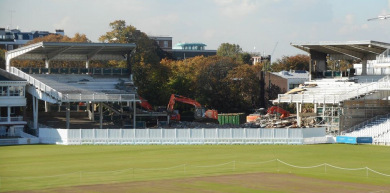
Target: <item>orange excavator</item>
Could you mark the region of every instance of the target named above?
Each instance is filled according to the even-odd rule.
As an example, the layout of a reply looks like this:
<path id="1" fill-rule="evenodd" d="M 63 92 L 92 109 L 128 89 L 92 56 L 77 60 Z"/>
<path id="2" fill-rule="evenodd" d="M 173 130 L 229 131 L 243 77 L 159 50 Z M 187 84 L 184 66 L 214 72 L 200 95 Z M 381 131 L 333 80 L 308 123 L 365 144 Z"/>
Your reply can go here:
<path id="1" fill-rule="evenodd" d="M 198 102 L 194 100 L 180 95 L 172 94 L 168 105 L 167 108 L 167 112 L 171 114 L 171 120 L 178 121 L 180 121 L 180 114 L 174 112 L 174 106 L 176 102 L 179 102 L 189 104 L 195 106 L 195 119 L 196 121 L 209 122 L 218 122 L 218 114 L 217 110 L 208 110 L 204 107 Z"/>
<path id="2" fill-rule="evenodd" d="M 290 113 L 287 111 L 277 106 L 273 106 L 271 107 L 267 110 L 267 114 L 273 114 L 277 113 L 281 114 L 280 118 L 285 118 L 290 116 Z"/>

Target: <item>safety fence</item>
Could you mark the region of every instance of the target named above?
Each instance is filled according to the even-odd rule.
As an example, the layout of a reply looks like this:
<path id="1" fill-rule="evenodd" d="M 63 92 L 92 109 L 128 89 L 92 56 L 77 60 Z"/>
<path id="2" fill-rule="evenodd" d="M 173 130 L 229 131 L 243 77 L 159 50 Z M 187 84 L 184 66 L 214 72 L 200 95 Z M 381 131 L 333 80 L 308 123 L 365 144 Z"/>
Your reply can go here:
<path id="1" fill-rule="evenodd" d="M 70 145 L 120 145 L 158 145 L 205 144 L 305 144 L 305 138 L 311 138 L 316 137 L 320 139 L 306 140 L 309 144 L 314 144 L 313 140 L 319 143 L 326 143 L 329 141 L 326 137 L 325 128 L 298 128 L 294 129 L 282 128 L 273 129 L 257 128 L 233 128 L 223 129 L 219 128 L 185 129 L 58 129 L 40 128 L 39 133 L 40 143 Z"/>
<path id="2" fill-rule="evenodd" d="M 352 168 L 341 167 L 326 163 L 310 166 L 302 166 L 294 165 L 278 159 L 254 162 L 232 161 L 218 164 L 208 165 L 203 165 L 183 164 L 166 167 L 155 168 L 131 167 L 118 170 L 102 171 L 76 171 L 63 174 L 59 174 L 47 176 L 25 176 L 21 177 L 15 176 L 0 176 L 0 192 L 7 191 L 40 189 L 92 184 L 113 183 L 165 179 L 194 177 L 223 175 L 249 173 L 259 172 L 266 173 L 273 173 L 277 172 L 284 173 L 311 174 L 318 176 L 319 174 L 328 175 L 350 175 L 356 178 L 367 178 L 371 177 L 377 179 L 384 179 L 381 177 L 390 177 L 390 174 L 381 173 L 368 167 Z"/>

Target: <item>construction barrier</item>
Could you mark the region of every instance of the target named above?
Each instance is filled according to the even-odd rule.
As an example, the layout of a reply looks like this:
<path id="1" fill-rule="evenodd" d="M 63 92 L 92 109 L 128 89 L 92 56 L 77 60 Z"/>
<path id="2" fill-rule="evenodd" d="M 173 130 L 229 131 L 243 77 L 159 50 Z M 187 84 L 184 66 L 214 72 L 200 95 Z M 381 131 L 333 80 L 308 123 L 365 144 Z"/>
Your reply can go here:
<path id="1" fill-rule="evenodd" d="M 325 137 L 325 128 L 298 128 L 294 129 L 282 128 L 269 129 L 261 128 L 213 128 L 191 129 L 61 129 L 39 128 L 39 134 L 40 142 L 48 144 L 78 145 L 87 144 L 110 144 L 123 145 L 127 144 L 132 145 L 145 144 L 143 145 L 156 144 L 170 144 L 174 145 L 185 144 L 304 144 L 304 138 Z"/>

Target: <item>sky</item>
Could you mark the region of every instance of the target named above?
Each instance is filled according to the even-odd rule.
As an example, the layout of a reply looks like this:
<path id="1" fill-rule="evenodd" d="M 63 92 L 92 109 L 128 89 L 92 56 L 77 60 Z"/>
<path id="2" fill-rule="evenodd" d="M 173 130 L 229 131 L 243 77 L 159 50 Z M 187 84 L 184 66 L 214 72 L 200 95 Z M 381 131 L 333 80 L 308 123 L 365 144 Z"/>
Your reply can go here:
<path id="1" fill-rule="evenodd" d="M 55 32 L 55 29 L 64 29 L 66 35 L 72 37 L 76 33 L 86 34 L 88 38 L 94 42 L 98 42 L 98 38 L 110 30 L 109 23 L 118 20 L 125 20 L 127 25 L 132 25 L 149 35 L 168 36 L 173 37 L 173 44 L 181 42 L 201 42 L 207 45 L 206 49 L 215 50 L 223 43 L 239 44 L 246 52 L 261 52 L 267 54 L 273 54 L 272 60 L 286 56 L 305 53 L 291 46 L 290 42 L 337 41 L 372 40 L 390 43 L 390 19 L 384 20 L 366 21 L 379 15 L 390 14 L 390 0 L 32 0 L 0 0 L 0 27 L 18 27 L 23 31 L 31 31 L 35 30 Z"/>

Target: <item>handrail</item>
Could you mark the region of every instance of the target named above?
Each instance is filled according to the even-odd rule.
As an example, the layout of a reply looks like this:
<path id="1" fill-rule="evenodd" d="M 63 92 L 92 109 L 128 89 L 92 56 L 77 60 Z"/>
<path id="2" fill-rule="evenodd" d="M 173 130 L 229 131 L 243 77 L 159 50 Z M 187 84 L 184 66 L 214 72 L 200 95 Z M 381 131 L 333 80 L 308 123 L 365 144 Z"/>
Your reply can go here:
<path id="1" fill-rule="evenodd" d="M 60 92 L 38 80 L 18 69 L 14 67 L 11 67 L 10 70 L 11 73 L 16 75 L 27 80 L 29 83 L 33 85 L 38 89 L 44 92 L 50 96 L 54 98 L 60 102 L 63 101 L 69 102 L 88 101 L 99 101 L 103 102 L 108 101 L 132 101 L 136 100 L 135 95 L 136 94 L 63 94 Z"/>
<path id="2" fill-rule="evenodd" d="M 358 129 L 363 127 L 364 126 L 381 118 L 390 118 L 390 112 L 389 114 L 383 115 L 378 115 L 361 123 L 356 125 L 352 127 L 346 131 L 345 131 L 341 134 L 349 133 L 354 131 Z"/>
<path id="3" fill-rule="evenodd" d="M 11 67 L 10 70 L 11 73 L 16 75 L 27 80 L 28 82 L 36 87 L 40 90 L 41 90 L 58 100 L 61 101 L 62 97 L 62 93 L 61 93 L 47 85 L 29 75 L 18 69 L 14 67 Z"/>
<path id="4" fill-rule="evenodd" d="M 348 100 L 359 96 L 376 90 L 379 88 L 390 88 L 390 76 L 388 75 L 375 82 L 352 90 L 350 90 L 340 94 L 324 94 L 320 95 L 310 94 L 278 94 L 278 99 L 277 99 L 279 103 L 280 103 L 282 99 L 284 103 L 286 101 L 293 102 L 300 102 L 323 103 L 338 103 L 341 101 Z"/>

